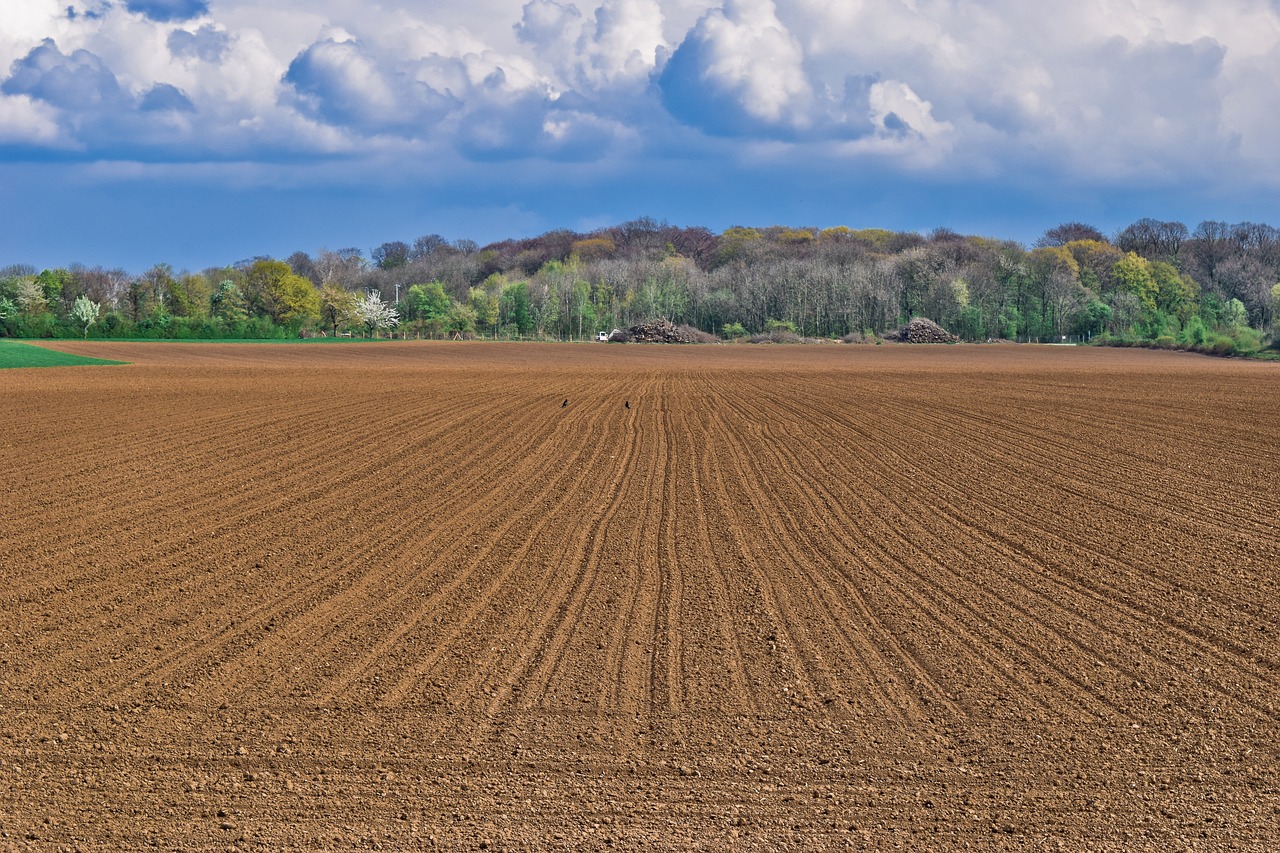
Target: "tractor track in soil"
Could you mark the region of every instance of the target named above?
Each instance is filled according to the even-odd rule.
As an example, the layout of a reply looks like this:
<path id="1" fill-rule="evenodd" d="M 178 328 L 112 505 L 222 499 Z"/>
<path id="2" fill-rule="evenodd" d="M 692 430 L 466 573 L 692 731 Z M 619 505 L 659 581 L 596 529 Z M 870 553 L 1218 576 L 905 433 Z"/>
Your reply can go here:
<path id="1" fill-rule="evenodd" d="M 121 367 L 5 371 L 0 463 L 11 478 L 0 504 L 0 849 L 169 848 L 721 849 L 866 848 L 1272 849 L 1280 839 L 1280 492 L 1275 487 L 1280 373 L 1275 366 L 1154 352 L 1035 347 L 686 347 L 387 342 L 346 346 L 64 342 L 64 351 L 131 362 Z"/>

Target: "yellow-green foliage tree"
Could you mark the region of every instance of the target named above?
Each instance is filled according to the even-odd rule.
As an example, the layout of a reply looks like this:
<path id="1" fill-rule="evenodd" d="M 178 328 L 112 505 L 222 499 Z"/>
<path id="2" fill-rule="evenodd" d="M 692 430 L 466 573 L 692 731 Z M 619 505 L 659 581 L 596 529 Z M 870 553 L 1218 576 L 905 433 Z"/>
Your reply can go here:
<path id="1" fill-rule="evenodd" d="M 808 230 L 798 229 L 782 229 L 776 235 L 775 239 L 780 243 L 784 245 L 801 246 L 809 244 L 814 241 L 814 233 Z"/>
<path id="2" fill-rule="evenodd" d="M 874 228 L 867 228 L 850 232 L 852 237 L 869 244 L 873 250 L 880 252 L 886 252 L 890 250 L 891 243 L 898 235 L 894 232 L 886 229 Z"/>
<path id="3" fill-rule="evenodd" d="M 1183 324 L 1197 311 L 1200 289 L 1198 284 L 1189 276 L 1179 272 L 1173 265 L 1163 261 L 1152 261 L 1150 265 L 1150 272 L 1156 286 L 1156 306 L 1161 312 L 1175 317 Z"/>
<path id="4" fill-rule="evenodd" d="M 320 302 L 319 295 L 311 281 L 294 273 L 289 265 L 282 261 L 266 259 L 257 261 L 250 267 L 247 276 L 248 289 L 260 302 L 273 321 L 280 325 L 297 327 L 309 320 L 318 318 L 320 313 Z"/>
<path id="5" fill-rule="evenodd" d="M 752 248 L 760 243 L 762 235 L 758 229 L 734 226 L 721 233 L 717 250 L 717 263 L 726 264 L 744 258 Z"/>
<path id="6" fill-rule="evenodd" d="M 491 275 L 478 287 L 469 288 L 468 301 L 475 314 L 476 330 L 491 332 L 496 338 L 501 312 L 501 294 L 507 283 L 506 277 L 496 273 Z"/>
<path id="7" fill-rule="evenodd" d="M 336 338 L 340 327 L 346 327 L 362 321 L 356 310 L 357 296 L 334 282 L 323 286 L 318 295 L 320 324 L 330 330 Z"/>
<path id="8" fill-rule="evenodd" d="M 819 240 L 828 242 L 846 240 L 852 239 L 853 233 L 851 229 L 844 225 L 840 225 L 820 230 L 818 237 Z"/>
<path id="9" fill-rule="evenodd" d="M 1125 253 L 1109 243 L 1097 240 L 1075 240 L 1065 244 L 1064 248 L 1070 252 L 1078 264 L 1080 283 L 1096 294 L 1102 294 L 1112 289 L 1112 271 L 1116 263 L 1125 257 Z"/>
<path id="10" fill-rule="evenodd" d="M 1150 261 L 1133 252 L 1129 252 L 1112 267 L 1112 276 L 1116 287 L 1136 296 L 1147 311 L 1156 311 L 1159 292 L 1159 285 L 1153 275 Z"/>
<path id="11" fill-rule="evenodd" d="M 591 261 L 611 257 L 616 251 L 615 241 L 606 236 L 601 237 L 593 237 L 576 241 L 572 245 L 570 254 L 576 256 L 583 261 Z"/>
<path id="12" fill-rule="evenodd" d="M 1038 290 L 1042 331 L 1052 330 L 1054 334 L 1060 334 L 1065 330 L 1068 319 L 1085 305 L 1087 295 L 1080 284 L 1080 267 L 1073 254 L 1065 246 L 1047 246 L 1034 249 L 1030 255 L 1032 279 Z"/>

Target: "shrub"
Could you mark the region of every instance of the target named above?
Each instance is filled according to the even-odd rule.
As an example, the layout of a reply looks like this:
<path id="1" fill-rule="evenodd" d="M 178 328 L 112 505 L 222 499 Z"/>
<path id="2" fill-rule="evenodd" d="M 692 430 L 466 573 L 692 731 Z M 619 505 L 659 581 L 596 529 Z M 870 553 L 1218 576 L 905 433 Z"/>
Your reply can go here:
<path id="1" fill-rule="evenodd" d="M 1197 315 L 1190 317 L 1179 337 L 1179 341 L 1184 345 L 1193 347 L 1197 347 L 1205 343 L 1208 331 L 1201 317 Z"/>
<path id="2" fill-rule="evenodd" d="M 1263 348 L 1263 339 L 1261 333 L 1249 326 L 1242 326 L 1233 330 L 1233 336 L 1236 342 L 1237 352 L 1241 354 L 1255 354 Z"/>
<path id="3" fill-rule="evenodd" d="M 1237 343 L 1234 338 L 1228 335 L 1213 335 L 1203 346 L 1204 351 L 1220 356 L 1227 356 L 1235 354 L 1237 350 Z"/>
<path id="4" fill-rule="evenodd" d="M 802 338 L 793 332 L 785 331 L 779 331 L 773 331 L 763 334 L 754 335 L 749 339 L 751 343 L 802 343 Z"/>

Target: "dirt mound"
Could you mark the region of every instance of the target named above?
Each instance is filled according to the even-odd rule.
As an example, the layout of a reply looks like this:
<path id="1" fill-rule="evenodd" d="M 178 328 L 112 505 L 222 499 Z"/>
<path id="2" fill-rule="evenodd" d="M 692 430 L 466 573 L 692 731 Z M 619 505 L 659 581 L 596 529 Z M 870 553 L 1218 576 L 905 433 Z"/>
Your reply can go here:
<path id="1" fill-rule="evenodd" d="M 926 343 L 956 343 L 960 339 L 936 323 L 926 318 L 917 317 L 898 330 L 884 334 L 886 340 L 917 344 Z"/>

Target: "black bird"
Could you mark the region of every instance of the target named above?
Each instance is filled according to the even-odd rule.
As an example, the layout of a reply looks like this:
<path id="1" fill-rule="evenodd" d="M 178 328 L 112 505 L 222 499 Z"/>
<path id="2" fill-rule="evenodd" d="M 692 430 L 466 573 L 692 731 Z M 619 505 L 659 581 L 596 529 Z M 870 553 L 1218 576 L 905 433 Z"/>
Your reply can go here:
<path id="1" fill-rule="evenodd" d="M 566 407 L 568 403 L 568 399 L 565 399 L 563 403 L 562 404 L 562 408 Z"/>
<path id="2" fill-rule="evenodd" d="M 624 403 L 624 407 L 627 409 L 631 408 L 630 407 L 629 400 Z"/>

